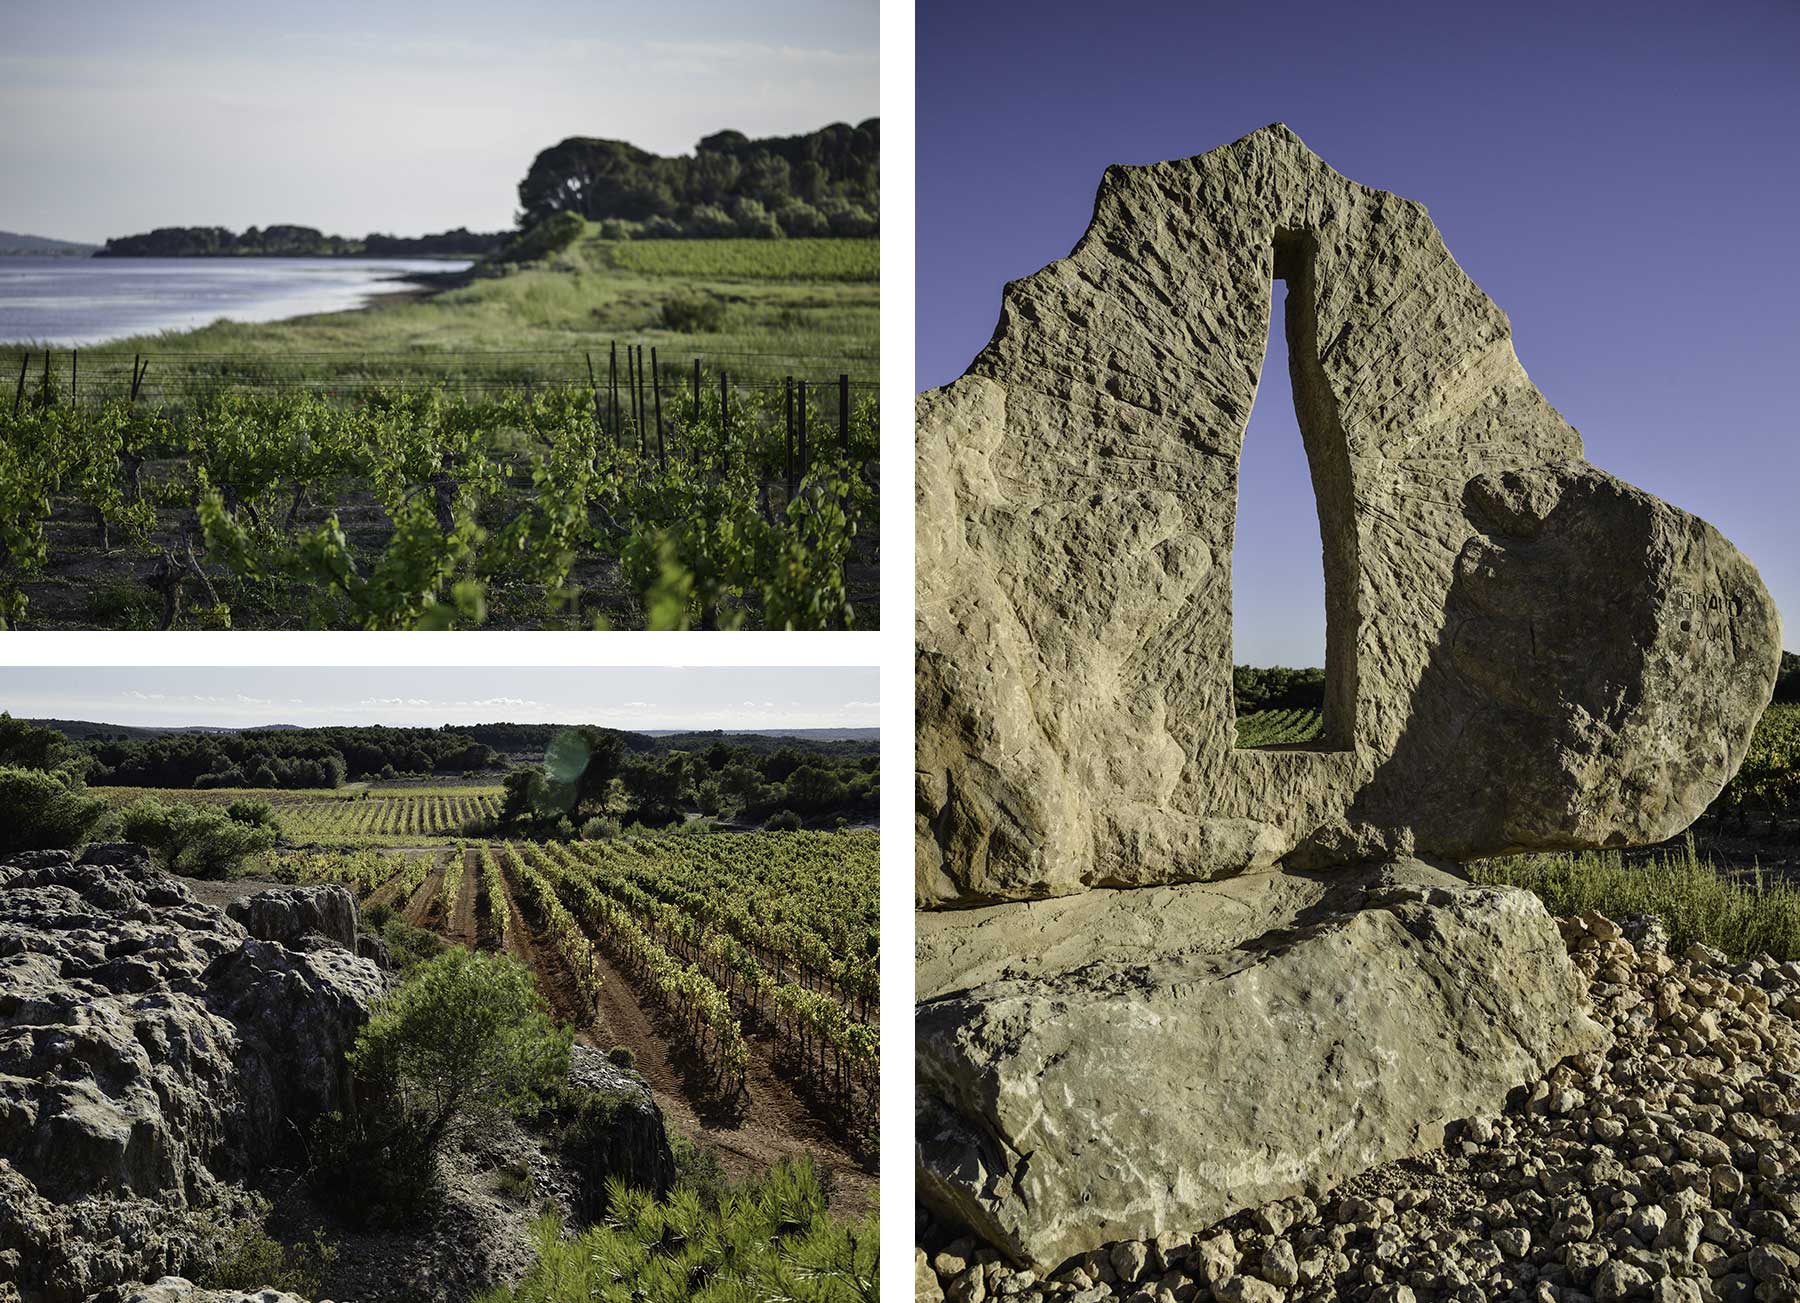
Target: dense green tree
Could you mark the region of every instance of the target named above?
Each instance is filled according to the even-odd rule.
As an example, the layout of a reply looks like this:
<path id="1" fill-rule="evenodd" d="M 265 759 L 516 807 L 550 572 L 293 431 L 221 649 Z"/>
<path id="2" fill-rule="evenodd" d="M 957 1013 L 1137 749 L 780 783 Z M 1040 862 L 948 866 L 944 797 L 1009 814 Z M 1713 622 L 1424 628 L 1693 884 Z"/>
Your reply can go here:
<path id="1" fill-rule="evenodd" d="M 106 811 L 106 802 L 87 796 L 62 772 L 9 765 L 0 768 L 0 847 L 0 855 L 26 850 L 68 848 L 79 845 Z"/>
<path id="2" fill-rule="evenodd" d="M 1774 701 L 1786 703 L 1800 703 L 1800 654 L 1784 651 L 1781 655 L 1779 674 L 1774 693 Z"/>
<path id="3" fill-rule="evenodd" d="M 423 1143 L 434 1150 L 453 1130 L 539 1105 L 564 1081 L 569 1068 L 571 1033 L 554 1026 L 530 971 L 509 957 L 455 947 L 413 969 L 399 991 L 370 1019 L 347 1058 L 350 1067 L 367 1086 L 419 1121 Z"/>
<path id="4" fill-rule="evenodd" d="M 88 758 L 61 733 L 13 718 L 10 714 L 0 712 L 0 765 L 30 769 L 64 771 L 73 774 L 85 773 L 89 764 Z"/>
<path id="5" fill-rule="evenodd" d="M 802 136 L 753 139 L 733 130 L 703 137 L 692 156 L 662 158 L 619 140 L 573 136 L 539 153 L 519 187 L 521 228 L 530 229 L 558 214 L 573 214 L 594 222 L 613 220 L 646 223 L 646 234 L 681 233 L 696 236 L 750 235 L 760 237 L 821 234 L 821 225 L 837 234 L 873 235 L 879 206 L 879 122 L 875 118 L 855 126 L 839 123 Z M 669 231 L 649 227 L 656 222 L 673 223 Z"/>

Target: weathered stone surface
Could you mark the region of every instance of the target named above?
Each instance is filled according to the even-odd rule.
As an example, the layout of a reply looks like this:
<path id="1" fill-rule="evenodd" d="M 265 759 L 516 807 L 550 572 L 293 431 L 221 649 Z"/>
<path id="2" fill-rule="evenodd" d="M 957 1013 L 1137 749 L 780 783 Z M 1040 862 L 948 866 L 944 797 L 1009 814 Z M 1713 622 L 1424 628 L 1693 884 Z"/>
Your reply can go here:
<path id="1" fill-rule="evenodd" d="M 323 936 L 354 952 L 358 946 L 358 914 L 354 896 L 342 885 L 324 885 L 265 890 L 227 905 L 226 914 L 241 924 L 252 937 L 292 945 L 308 933 Z"/>
<path id="2" fill-rule="evenodd" d="M 562 1156 L 565 1163 L 576 1168 L 582 1184 L 580 1193 L 585 1207 L 596 1217 L 604 1210 L 604 1183 L 615 1176 L 627 1185 L 663 1194 L 672 1186 L 676 1174 L 663 1116 L 645 1079 L 635 1071 L 613 1064 L 602 1052 L 579 1043 L 571 1048 L 569 1087 L 604 1100 L 610 1109 L 610 1123 L 603 1136 L 593 1136 L 594 1148 L 588 1152 L 567 1151 Z"/>
<path id="3" fill-rule="evenodd" d="M 181 1277 L 168 1275 L 129 1295 L 125 1303 L 307 1303 L 299 1296 L 288 1292 L 268 1289 L 252 1291 L 204 1289 Z"/>
<path id="4" fill-rule="evenodd" d="M 1420 204 L 1349 182 L 1278 125 L 1193 159 L 1107 170 L 1090 228 L 1070 256 L 1006 287 L 997 334 L 959 381 L 918 399 L 918 899 L 927 906 L 1052 896 L 1099 886 L 1206 880 L 1277 863 L 1320 866 L 1417 853 L 1448 857 L 1654 841 L 1684 828 L 1730 778 L 1772 689 L 1780 652 L 1777 614 L 1754 568 L 1710 526 L 1589 466 L 1578 435 L 1534 388 L 1514 355 L 1507 318 L 1457 266 Z M 1231 568 L 1239 447 L 1258 384 L 1274 278 L 1284 279 L 1292 382 L 1317 496 L 1327 598 L 1327 736 L 1321 750 L 1236 749 L 1231 688 Z"/>
<path id="5" fill-rule="evenodd" d="M 925 1201 L 1022 1261 L 1045 1268 L 1111 1240 L 1143 1240 L 1163 1229 L 1207 1225 L 1239 1209 L 1337 1183 L 1379 1163 L 1437 1145 L 1451 1121 L 1499 1112 L 1508 1093 L 1567 1056 L 1605 1046 L 1608 1035 L 1583 1012 L 1582 983 L 1553 922 L 1530 893 L 1475 887 L 1416 861 L 1331 875 L 1257 874 L 1235 880 L 920 916 L 920 1004 L 917 1014 L 919 1188 Z"/>
<path id="6" fill-rule="evenodd" d="M 1232 1277 L 1286 1275 L 1285 1243 L 1293 1251 L 1301 1283 L 1282 1296 L 1296 1303 L 1354 1299 L 1435 1301 L 1647 1299 L 1652 1303 L 1711 1303 L 1788 1298 L 1800 1246 L 1800 965 L 1764 955 L 1733 963 L 1704 945 L 1674 955 L 1633 945 L 1625 922 L 1590 913 L 1558 921 L 1576 969 L 1590 990 L 1593 1017 L 1614 1035 L 1610 1050 L 1572 1055 L 1520 1092 L 1504 1112 L 1455 1127 L 1443 1147 L 1372 1169 L 1320 1198 L 1293 1197 L 1242 1212 L 1215 1226 L 1180 1225 L 1164 1232 L 1149 1246 L 1190 1246 L 1156 1282 L 1155 1298 L 1190 1303 L 1225 1297 Z M 1067 1297 L 1091 1303 L 1137 1296 L 1123 1277 L 1091 1297 L 1082 1294 L 1103 1262 L 1141 1260 L 1143 1243 L 1127 1241 L 1085 1252 L 1052 1278 Z M 931 1259 L 946 1290 L 971 1252 L 967 1238 Z M 1025 1272 L 992 1262 L 986 1276 L 987 1298 L 1009 1297 Z M 918 1231 L 927 1253 L 965 1234 L 960 1226 L 928 1217 Z M 1630 1263 L 1651 1278 L 1625 1277 L 1607 1268 Z"/>
<path id="7" fill-rule="evenodd" d="M 314 1116 L 341 1103 L 341 1057 L 386 985 L 375 965 L 333 945 L 299 951 L 255 938 L 151 865 L 146 853 L 109 846 L 77 863 L 68 852 L 40 853 L 0 868 L 0 1195 L 0 1250 L 19 1249 L 18 1285 L 26 1297 L 60 1302 L 179 1269 L 240 1196 L 227 1185 L 270 1156 Z"/>

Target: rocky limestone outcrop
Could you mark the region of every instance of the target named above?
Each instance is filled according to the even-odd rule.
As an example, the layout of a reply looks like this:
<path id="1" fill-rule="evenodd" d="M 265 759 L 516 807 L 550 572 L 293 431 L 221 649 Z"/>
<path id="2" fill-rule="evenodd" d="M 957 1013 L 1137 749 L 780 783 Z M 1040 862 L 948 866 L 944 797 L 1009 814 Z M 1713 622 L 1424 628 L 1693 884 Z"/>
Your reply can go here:
<path id="1" fill-rule="evenodd" d="M 1514 354 L 1508 320 L 1457 265 L 1420 204 L 1346 180 L 1278 124 L 1196 158 L 1106 171 L 1089 229 L 1069 256 L 1007 287 L 995 336 L 958 382 L 920 396 L 917 413 L 917 896 L 924 907 L 1046 897 L 1097 887 L 1207 880 L 1280 863 L 1313 868 L 1418 854 L 1446 858 L 1654 842 L 1685 828 L 1728 781 L 1771 694 L 1780 650 L 1777 613 L 1753 566 L 1709 525 L 1588 465 L 1578 435 L 1533 386 Z M 1258 386 L 1275 279 L 1287 283 L 1285 321 L 1294 393 L 1317 500 L 1327 603 L 1326 736 L 1316 749 L 1236 748 L 1231 680 L 1231 566 L 1239 451 Z"/>
<path id="2" fill-rule="evenodd" d="M 281 1150 L 311 1118 L 342 1103 L 342 1058 L 386 984 L 375 965 L 331 944 L 299 950 L 254 937 L 153 866 L 142 848 L 105 845 L 76 858 L 67 852 L 36 852 L 0 865 L 0 1194 L 0 1280 L 33 1301 L 72 1303 L 106 1287 L 178 1272 L 244 1199 L 232 1183 Z"/>
<path id="3" fill-rule="evenodd" d="M 595 1216 L 604 1208 L 604 1181 L 615 1176 L 626 1184 L 664 1195 L 675 1181 L 674 1162 L 661 1112 L 645 1079 L 635 1071 L 612 1063 L 604 1053 L 580 1043 L 572 1047 L 569 1087 L 602 1103 L 608 1119 L 606 1126 L 586 1136 L 587 1152 L 563 1152 L 564 1161 L 578 1175 L 582 1204 Z"/>
<path id="4" fill-rule="evenodd" d="M 1479 887 L 1415 861 L 1328 875 L 1284 873 L 919 916 L 917 1183 L 922 1200 L 1025 1266 L 1050 1267 L 1106 1241 L 1142 1238 L 1166 1227 L 1207 1225 L 1242 1208 L 1335 1185 L 1375 1165 L 1438 1145 L 1451 1122 L 1500 1112 L 1510 1092 L 1568 1056 L 1605 1049 L 1609 1035 L 1583 1011 L 1581 979 L 1541 902 L 1521 889 Z"/>
<path id="5" fill-rule="evenodd" d="M 269 889 L 226 905 L 226 914 L 241 924 L 251 936 L 292 946 L 308 934 L 325 937 L 354 952 L 358 947 L 358 913 L 354 896 L 344 887 L 335 883 L 318 886 Z"/>

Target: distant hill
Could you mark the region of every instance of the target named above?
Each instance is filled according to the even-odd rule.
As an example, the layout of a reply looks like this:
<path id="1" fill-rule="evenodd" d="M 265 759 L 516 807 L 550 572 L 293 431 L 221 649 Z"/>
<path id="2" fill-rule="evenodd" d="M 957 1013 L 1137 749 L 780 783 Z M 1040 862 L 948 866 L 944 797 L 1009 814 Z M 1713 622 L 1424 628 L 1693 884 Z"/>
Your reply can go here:
<path id="1" fill-rule="evenodd" d="M 283 724 L 259 725 L 253 730 L 237 729 L 220 726 L 134 726 L 94 722 L 50 719 L 35 719 L 25 721 L 39 727 L 53 729 L 74 742 L 97 740 L 130 740 L 182 734 L 208 734 L 225 735 L 248 731 L 299 731 L 303 726 Z"/>
<path id="2" fill-rule="evenodd" d="M 879 728 L 790 728 L 784 729 L 695 730 L 642 730 L 665 744 L 677 746 L 695 743 L 707 743 L 720 739 L 738 740 L 749 737 L 759 737 L 813 741 L 838 741 L 879 742 Z"/>
<path id="3" fill-rule="evenodd" d="M 96 251 L 98 246 L 0 230 L 0 256 L 88 256 Z"/>
<path id="4" fill-rule="evenodd" d="M 250 228 L 240 234 L 223 227 L 168 227 L 137 235 L 112 238 L 93 256 L 104 257 L 481 257 L 498 250 L 511 238 L 511 232 L 477 233 L 463 228 L 419 237 L 397 237 L 374 232 L 360 238 L 328 235 L 314 228 L 292 225 L 273 225 L 266 228 Z"/>
<path id="5" fill-rule="evenodd" d="M 74 742 L 143 740 L 182 735 L 225 736 L 268 733 L 371 734 L 403 732 L 459 736 L 511 756 L 542 752 L 556 732 L 572 725 L 560 724 L 507 724 L 445 725 L 437 729 L 395 730 L 379 726 L 312 728 L 290 724 L 262 724 L 240 728 L 217 726 L 136 726 L 90 721 L 35 719 L 26 722 L 56 731 Z M 792 745 L 804 751 L 845 750 L 854 753 L 873 752 L 879 744 L 878 728 L 795 728 L 787 729 L 703 730 L 618 730 L 631 751 L 657 752 L 705 747 L 719 741 L 760 750 Z"/>

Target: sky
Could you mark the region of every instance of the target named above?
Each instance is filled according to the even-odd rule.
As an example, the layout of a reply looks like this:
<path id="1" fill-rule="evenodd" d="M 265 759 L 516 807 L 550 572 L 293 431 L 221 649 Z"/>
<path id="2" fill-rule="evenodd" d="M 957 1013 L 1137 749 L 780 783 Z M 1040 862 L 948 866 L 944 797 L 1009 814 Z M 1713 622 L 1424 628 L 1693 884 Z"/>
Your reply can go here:
<path id="1" fill-rule="evenodd" d="M 632 4 L 575 0 L 443 0 L 429 5 L 332 0 L 296 4 L 124 0 L 0 1 L 0 229 L 88 243 L 169 225 L 309 225 L 334 234 L 418 234 L 458 227 L 492 231 L 512 226 L 518 184 L 536 153 L 572 135 L 618 138 L 663 155 L 690 153 L 699 138 L 728 127 L 755 135 L 795 134 L 878 115 L 877 0 L 817 0 L 743 6 L 733 0 L 670 0 Z"/>
<path id="2" fill-rule="evenodd" d="M 139 726 L 255 727 L 275 724 L 428 726 L 501 722 L 595 724 L 629 730 L 875 728 L 879 722 L 877 669 L 869 667 L 742 668 L 690 667 L 478 668 L 442 667 L 318 668 L 197 668 L 0 668 L 0 709 L 18 718 L 54 718 Z"/>
<path id="3" fill-rule="evenodd" d="M 973 5 L 920 0 L 917 40 L 917 386 L 952 381 L 992 335 L 1002 285 L 1068 253 L 1085 228 L 1104 167 L 1192 156 L 1281 120 L 1343 175 L 1424 203 L 1457 261 L 1512 320 L 1516 353 L 1538 387 L 1583 436 L 1589 461 L 1713 523 L 1757 564 L 1787 620 L 1786 645 L 1800 648 L 1800 431 L 1794 377 L 1800 370 L 1800 259 L 1792 230 L 1800 213 L 1800 3 L 1764 0 L 1707 5 L 1650 0 L 1505 4 L 1147 3 L 1129 9 L 1062 2 Z M 1247 434 L 1234 565 L 1237 663 L 1320 665 L 1323 657 L 1323 586 L 1318 529 L 1282 351 L 1271 355 Z"/>

